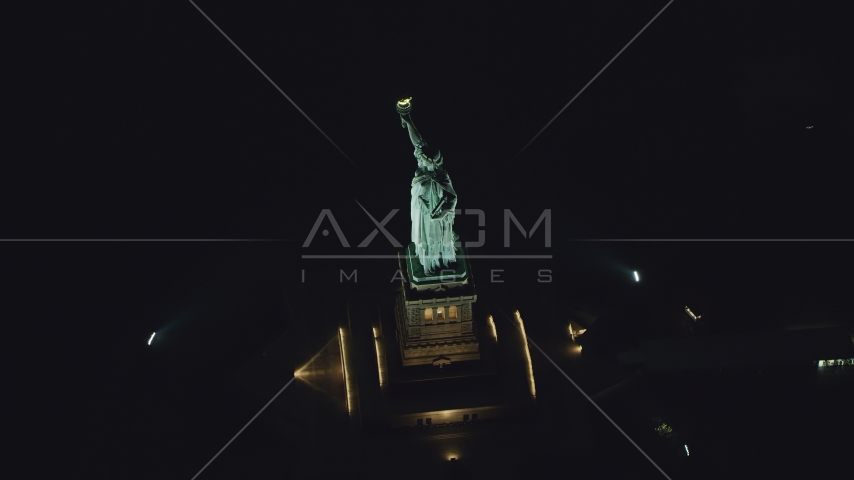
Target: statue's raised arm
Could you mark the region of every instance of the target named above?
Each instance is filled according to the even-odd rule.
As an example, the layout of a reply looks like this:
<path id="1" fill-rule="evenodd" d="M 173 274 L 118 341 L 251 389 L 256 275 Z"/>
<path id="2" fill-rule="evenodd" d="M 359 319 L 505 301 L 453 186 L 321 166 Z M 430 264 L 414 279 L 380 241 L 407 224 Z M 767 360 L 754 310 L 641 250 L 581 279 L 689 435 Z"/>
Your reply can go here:
<path id="1" fill-rule="evenodd" d="M 401 123 L 403 128 L 407 128 L 410 139 L 415 148 L 414 152 L 419 168 L 425 168 L 430 171 L 441 166 L 442 162 L 441 152 L 433 145 L 429 145 L 415 126 L 411 116 L 412 108 L 412 98 L 410 97 L 398 101 L 396 105 L 397 111 L 401 118 Z"/>
<path id="2" fill-rule="evenodd" d="M 413 122 L 411 117 L 412 105 L 412 98 L 410 97 L 397 101 L 397 110 L 400 115 L 402 127 L 407 128 L 412 144 L 417 148 L 421 148 L 427 145 L 418 131 Z"/>

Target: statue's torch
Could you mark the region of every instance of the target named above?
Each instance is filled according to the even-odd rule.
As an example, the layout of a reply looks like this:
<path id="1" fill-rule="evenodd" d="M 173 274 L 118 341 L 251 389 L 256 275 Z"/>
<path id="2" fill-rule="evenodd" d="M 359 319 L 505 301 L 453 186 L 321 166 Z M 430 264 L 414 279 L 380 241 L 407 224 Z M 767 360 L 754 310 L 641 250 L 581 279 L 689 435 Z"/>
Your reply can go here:
<path id="1" fill-rule="evenodd" d="M 399 100 L 396 105 L 397 112 L 402 116 L 408 116 L 411 111 L 412 107 L 412 102 L 411 104 L 412 97 L 410 97 Z"/>
<path id="2" fill-rule="evenodd" d="M 397 111 L 401 117 L 401 124 L 403 128 L 407 128 L 408 124 L 414 125 L 410 116 L 412 109 L 412 97 L 407 97 L 396 102 L 396 107 Z"/>

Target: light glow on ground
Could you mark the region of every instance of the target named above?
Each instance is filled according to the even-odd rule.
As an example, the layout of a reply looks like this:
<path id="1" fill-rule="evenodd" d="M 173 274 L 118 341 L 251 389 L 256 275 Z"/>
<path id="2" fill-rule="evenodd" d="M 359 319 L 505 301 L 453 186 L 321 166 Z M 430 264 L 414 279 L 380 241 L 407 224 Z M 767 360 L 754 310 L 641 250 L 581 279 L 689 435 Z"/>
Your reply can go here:
<path id="1" fill-rule="evenodd" d="M 517 322 L 518 322 L 520 329 L 522 333 L 523 339 L 527 362 L 528 379 L 531 395 L 536 398 L 536 393 L 534 377 L 531 358 L 528 343 L 527 337 L 522 319 L 518 310 L 517 309 L 514 313 Z"/>
<path id="2" fill-rule="evenodd" d="M 386 372 L 382 360 L 382 355 L 380 343 L 380 336 L 377 327 L 373 327 L 373 332 L 375 341 L 375 345 L 377 360 L 379 380 L 381 386 L 385 384 L 385 379 L 384 379 Z"/>
<path id="3" fill-rule="evenodd" d="M 339 328 L 339 338 L 342 363 L 342 368 L 345 384 L 347 405 L 348 413 L 352 413 L 352 394 L 353 390 L 350 381 L 346 366 L 347 358 L 345 347 L 345 342 L 343 328 Z"/>

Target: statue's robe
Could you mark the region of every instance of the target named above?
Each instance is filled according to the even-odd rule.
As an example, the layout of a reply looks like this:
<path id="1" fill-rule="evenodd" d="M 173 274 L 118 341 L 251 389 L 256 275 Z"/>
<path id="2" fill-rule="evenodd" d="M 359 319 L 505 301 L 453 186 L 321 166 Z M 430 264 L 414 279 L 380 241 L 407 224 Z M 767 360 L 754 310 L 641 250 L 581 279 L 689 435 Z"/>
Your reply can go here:
<path id="1" fill-rule="evenodd" d="M 411 237 L 418 258 L 426 272 L 433 272 L 441 265 L 446 267 L 456 260 L 454 245 L 457 237 L 452 230 L 457 199 L 448 174 L 441 165 L 434 165 L 430 161 L 419 158 L 419 166 L 411 183 L 411 218 L 412 224 Z M 447 212 L 442 218 L 434 219 L 434 214 L 444 197 L 446 203 L 437 209 L 441 212 Z"/>

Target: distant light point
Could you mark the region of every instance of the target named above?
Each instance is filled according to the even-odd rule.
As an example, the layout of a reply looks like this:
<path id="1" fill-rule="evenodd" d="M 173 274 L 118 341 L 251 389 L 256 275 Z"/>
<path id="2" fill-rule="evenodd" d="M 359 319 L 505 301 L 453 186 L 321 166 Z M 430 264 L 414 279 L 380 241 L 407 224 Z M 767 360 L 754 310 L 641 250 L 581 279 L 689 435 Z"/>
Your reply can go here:
<path id="1" fill-rule="evenodd" d="M 634 273 L 634 277 L 637 283 L 638 281 L 639 283 L 639 275 L 637 271 L 632 272 Z"/>
<path id="2" fill-rule="evenodd" d="M 702 316 L 703 315 L 695 315 L 688 306 L 685 306 L 685 310 L 691 318 L 695 321 L 699 320 Z"/>
<path id="3" fill-rule="evenodd" d="M 684 445 L 684 446 L 686 452 L 686 456 L 689 456 L 690 455 L 689 450 L 687 446 L 688 445 Z"/>
<path id="4" fill-rule="evenodd" d="M 811 124 L 810 126 L 806 126 L 806 129 L 810 129 L 814 128 Z"/>
<path id="5" fill-rule="evenodd" d="M 151 336 L 148 341 L 148 345 L 151 345 L 151 343 L 156 333 L 155 331 Z"/>

